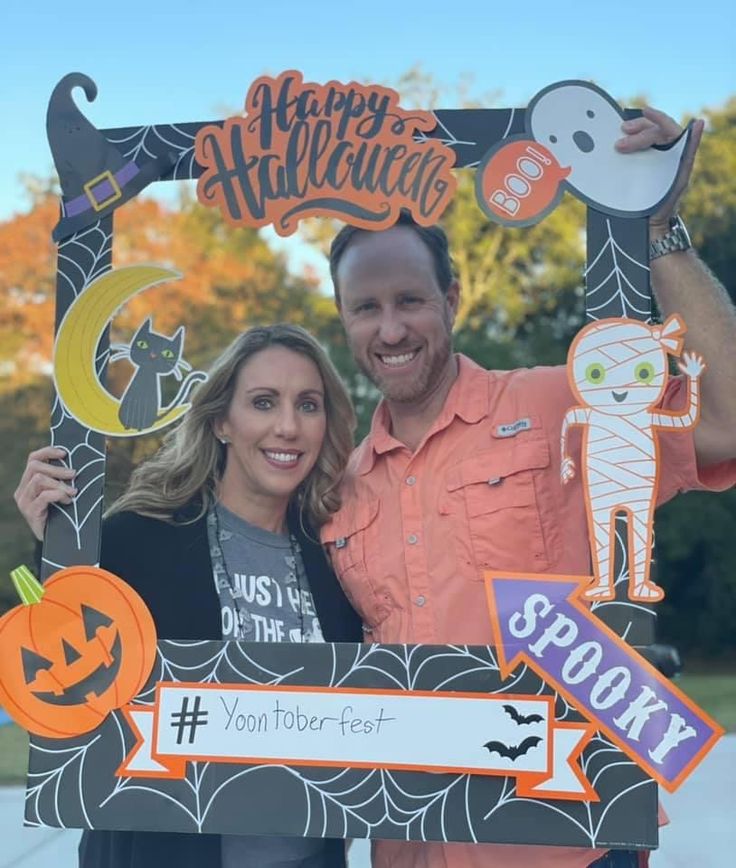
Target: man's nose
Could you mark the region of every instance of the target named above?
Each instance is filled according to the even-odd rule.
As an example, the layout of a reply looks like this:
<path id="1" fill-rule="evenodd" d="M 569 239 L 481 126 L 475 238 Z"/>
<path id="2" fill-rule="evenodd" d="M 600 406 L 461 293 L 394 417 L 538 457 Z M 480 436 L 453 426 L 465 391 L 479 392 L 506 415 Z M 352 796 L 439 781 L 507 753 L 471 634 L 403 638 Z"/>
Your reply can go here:
<path id="1" fill-rule="evenodd" d="M 382 342 L 387 345 L 393 345 L 398 344 L 406 337 L 407 329 L 405 324 L 399 312 L 392 308 L 387 308 L 382 311 L 379 332 L 379 337 Z"/>

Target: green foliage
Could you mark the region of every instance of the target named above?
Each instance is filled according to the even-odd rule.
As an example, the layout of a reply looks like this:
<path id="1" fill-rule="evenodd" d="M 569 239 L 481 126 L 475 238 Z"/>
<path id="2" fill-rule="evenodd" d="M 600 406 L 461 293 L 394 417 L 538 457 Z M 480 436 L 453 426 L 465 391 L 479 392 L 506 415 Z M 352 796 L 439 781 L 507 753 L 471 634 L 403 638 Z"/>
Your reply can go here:
<path id="1" fill-rule="evenodd" d="M 699 150 L 691 184 L 683 208 L 683 214 L 696 247 L 705 261 L 724 284 L 732 297 L 736 299 L 736 203 L 736 97 L 732 97 L 722 109 L 705 112 L 707 127 Z"/>

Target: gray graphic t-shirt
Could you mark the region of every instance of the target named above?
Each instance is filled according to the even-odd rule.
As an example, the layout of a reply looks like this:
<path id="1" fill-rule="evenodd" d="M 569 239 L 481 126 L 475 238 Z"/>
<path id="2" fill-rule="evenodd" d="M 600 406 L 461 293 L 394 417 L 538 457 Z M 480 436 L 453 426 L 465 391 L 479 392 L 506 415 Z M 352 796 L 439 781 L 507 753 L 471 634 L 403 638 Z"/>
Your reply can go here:
<path id="1" fill-rule="evenodd" d="M 298 545 L 290 536 L 269 532 L 250 524 L 219 504 L 207 516 L 208 538 L 214 578 L 221 604 L 222 638 L 245 641 L 306 642 L 324 641 L 317 617 Z M 324 840 L 312 839 L 223 835 L 221 848 L 222 868 L 319 868 L 324 862 Z"/>
<path id="2" fill-rule="evenodd" d="M 214 576 L 221 604 L 222 638 L 264 642 L 303 642 L 324 641 L 314 607 L 298 544 L 293 538 L 261 529 L 247 522 L 219 504 L 208 514 L 208 531 Z"/>

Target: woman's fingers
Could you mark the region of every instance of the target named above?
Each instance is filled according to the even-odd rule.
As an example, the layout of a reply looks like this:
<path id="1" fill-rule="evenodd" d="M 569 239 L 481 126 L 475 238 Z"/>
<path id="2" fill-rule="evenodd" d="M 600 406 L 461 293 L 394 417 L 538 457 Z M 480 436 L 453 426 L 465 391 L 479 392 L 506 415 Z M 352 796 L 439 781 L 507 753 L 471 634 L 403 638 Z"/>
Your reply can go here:
<path id="1" fill-rule="evenodd" d="M 14 494 L 14 498 L 19 510 L 37 538 L 42 540 L 48 513 L 49 506 L 53 503 L 70 504 L 77 491 L 72 482 L 76 472 L 72 469 L 54 462 L 60 461 L 67 456 L 66 450 L 57 447 L 47 446 L 32 452 L 29 456 L 18 486 Z"/>

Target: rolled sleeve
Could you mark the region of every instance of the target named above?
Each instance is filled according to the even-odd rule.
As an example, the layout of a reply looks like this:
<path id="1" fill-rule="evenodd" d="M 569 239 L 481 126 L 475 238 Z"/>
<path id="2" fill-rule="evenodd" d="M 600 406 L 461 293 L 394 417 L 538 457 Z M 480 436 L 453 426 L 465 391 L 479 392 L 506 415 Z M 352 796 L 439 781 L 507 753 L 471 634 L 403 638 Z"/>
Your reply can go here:
<path id="1" fill-rule="evenodd" d="M 660 476 L 657 501 L 658 505 L 666 502 L 679 493 L 694 490 L 723 491 L 736 485 L 736 460 L 729 460 L 706 466 L 699 466 L 695 450 L 694 434 L 695 428 L 683 430 L 658 429 L 658 435 L 660 448 L 659 467 Z M 683 376 L 670 377 L 662 404 L 663 409 L 671 411 L 684 410 L 687 403 L 687 381 Z"/>

